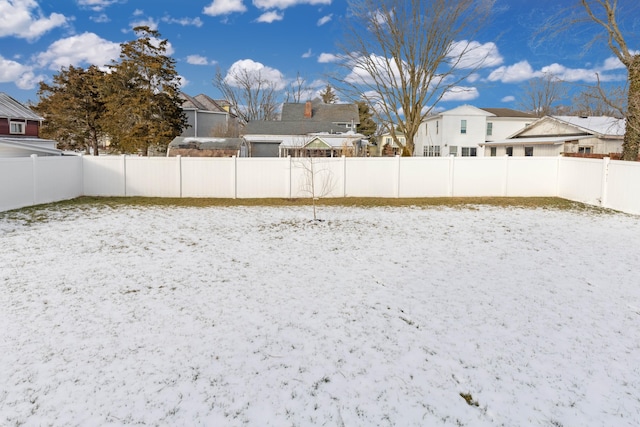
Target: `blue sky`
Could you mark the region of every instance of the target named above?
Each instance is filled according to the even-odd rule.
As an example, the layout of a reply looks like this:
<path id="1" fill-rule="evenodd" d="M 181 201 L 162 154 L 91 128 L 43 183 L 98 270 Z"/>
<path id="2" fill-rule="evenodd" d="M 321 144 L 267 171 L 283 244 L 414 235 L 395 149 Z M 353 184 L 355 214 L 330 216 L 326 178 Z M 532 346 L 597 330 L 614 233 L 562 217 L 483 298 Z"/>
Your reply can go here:
<path id="1" fill-rule="evenodd" d="M 215 98 L 220 95 L 211 83 L 218 67 L 225 74 L 230 67 L 262 68 L 262 73 L 284 84 L 299 75 L 319 90 L 325 86 L 327 72 L 335 71 L 336 43 L 341 36 L 344 20 L 348 18 L 347 3 L 343 0 L 0 0 L 0 90 L 23 102 L 36 101 L 37 81 L 47 80 L 63 66 L 103 65 L 118 57 L 119 44 L 135 38 L 131 28 L 137 25 L 147 25 L 158 30 L 170 43 L 171 54 L 177 61 L 177 70 L 184 80 L 184 92 L 193 95 L 205 93 Z M 532 36 L 546 18 L 574 0 L 495 0 L 491 24 L 475 42 L 489 57 L 488 66 L 479 70 L 464 83 L 465 91 L 448 96 L 437 109 L 449 109 L 461 104 L 470 104 L 482 107 L 502 107 L 517 108 L 523 82 L 550 71 L 574 85 L 595 83 L 596 71 L 604 81 L 618 84 L 625 79 L 626 72 L 603 41 L 586 50 L 583 45 L 593 37 L 587 32 L 568 32 L 553 40 L 542 41 Z M 625 31 L 640 34 L 640 16 L 636 13 L 622 16 Z M 623 5 L 636 0 L 619 0 Z"/>

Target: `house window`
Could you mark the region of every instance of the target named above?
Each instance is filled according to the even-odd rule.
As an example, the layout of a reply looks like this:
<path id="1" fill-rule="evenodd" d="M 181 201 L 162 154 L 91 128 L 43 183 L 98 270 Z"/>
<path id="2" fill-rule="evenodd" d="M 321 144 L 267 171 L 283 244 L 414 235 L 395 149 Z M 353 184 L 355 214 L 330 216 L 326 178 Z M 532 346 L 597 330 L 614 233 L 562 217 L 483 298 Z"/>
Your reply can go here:
<path id="1" fill-rule="evenodd" d="M 497 147 L 490 147 L 490 156 L 494 157 L 497 156 Z"/>
<path id="2" fill-rule="evenodd" d="M 449 149 L 449 155 L 457 156 L 457 146 L 450 146 Z"/>
<path id="3" fill-rule="evenodd" d="M 492 134 L 493 123 L 491 122 L 487 122 L 487 127 L 486 134 L 487 136 L 491 136 Z"/>
<path id="4" fill-rule="evenodd" d="M 533 147 L 531 146 L 529 147 L 524 147 L 525 156 L 533 156 Z"/>
<path id="5" fill-rule="evenodd" d="M 513 156 L 513 148 L 512 146 L 510 147 L 506 147 L 506 155 L 509 156 Z"/>
<path id="6" fill-rule="evenodd" d="M 578 147 L 578 153 L 583 154 L 591 154 L 592 152 L 592 147 Z"/>
<path id="7" fill-rule="evenodd" d="M 391 137 L 386 137 L 385 140 L 385 144 L 391 145 L 392 139 Z"/>
<path id="8" fill-rule="evenodd" d="M 427 146 L 423 147 L 423 155 L 426 157 L 440 157 L 440 146 Z"/>
<path id="9" fill-rule="evenodd" d="M 461 124 L 460 133 L 462 134 L 466 134 L 467 132 L 467 120 L 463 120 L 465 119 L 461 120 Z"/>
<path id="10" fill-rule="evenodd" d="M 477 148 L 475 147 L 462 147 L 461 153 L 462 157 L 473 157 L 477 156 Z"/>
<path id="11" fill-rule="evenodd" d="M 23 122 L 14 121 L 10 121 L 10 134 L 24 134 L 25 132 L 25 123 Z"/>

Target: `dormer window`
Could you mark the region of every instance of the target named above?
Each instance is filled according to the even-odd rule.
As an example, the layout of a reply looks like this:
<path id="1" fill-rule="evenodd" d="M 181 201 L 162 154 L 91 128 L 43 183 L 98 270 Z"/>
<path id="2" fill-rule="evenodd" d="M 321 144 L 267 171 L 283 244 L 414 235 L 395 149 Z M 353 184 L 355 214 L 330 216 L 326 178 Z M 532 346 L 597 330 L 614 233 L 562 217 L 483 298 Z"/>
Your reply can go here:
<path id="1" fill-rule="evenodd" d="M 10 121 L 10 134 L 25 134 L 26 123 L 22 121 Z"/>

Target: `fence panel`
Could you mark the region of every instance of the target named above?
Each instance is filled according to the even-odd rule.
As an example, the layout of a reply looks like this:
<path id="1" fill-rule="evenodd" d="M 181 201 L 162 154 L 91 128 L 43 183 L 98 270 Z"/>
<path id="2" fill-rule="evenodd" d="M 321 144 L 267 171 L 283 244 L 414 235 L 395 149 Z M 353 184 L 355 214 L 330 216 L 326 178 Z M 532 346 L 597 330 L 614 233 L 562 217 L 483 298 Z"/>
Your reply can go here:
<path id="1" fill-rule="evenodd" d="M 446 158 L 438 157 L 424 158 L 412 157 L 410 158 L 400 158 L 399 179 L 399 197 L 407 198 L 416 197 L 444 197 L 449 196 L 451 188 L 450 177 L 450 170 L 451 162 Z"/>
<path id="2" fill-rule="evenodd" d="M 558 189 L 558 174 L 559 162 L 563 159 L 559 157 L 506 157 L 508 160 L 508 167 L 505 179 L 506 190 L 504 195 L 511 197 L 556 197 Z"/>
<path id="3" fill-rule="evenodd" d="M 127 156 L 83 156 L 84 195 L 90 196 L 107 197 L 126 196 L 125 185 L 125 165 L 127 160 Z"/>
<path id="4" fill-rule="evenodd" d="M 478 158 L 474 157 L 454 158 L 449 159 L 452 165 L 452 190 L 451 194 L 456 197 L 478 197 L 501 196 L 505 195 L 505 171 L 507 159 L 495 157 L 484 157 Z"/>
<path id="5" fill-rule="evenodd" d="M 608 177 L 606 190 L 606 197 L 604 203 L 605 207 L 633 214 L 640 214 L 640 164 L 637 162 L 615 161 L 611 161 L 608 170 Z"/>
<path id="6" fill-rule="evenodd" d="M 400 157 L 394 158 L 348 158 L 345 178 L 346 182 L 345 187 L 346 197 L 398 197 L 398 164 Z"/>
<path id="7" fill-rule="evenodd" d="M 41 204 L 76 198 L 83 195 L 83 190 L 82 157 L 78 156 L 74 156 L 48 157 L 36 157 L 35 164 L 35 204 Z"/>
<path id="8" fill-rule="evenodd" d="M 235 198 L 235 158 L 193 158 L 181 157 L 181 167 L 182 197 Z"/>
<path id="9" fill-rule="evenodd" d="M 601 204 L 603 183 L 603 168 L 604 160 L 594 159 L 585 159 L 565 157 L 561 159 L 558 175 L 558 188 L 556 196 L 571 200 L 599 206 Z"/>
<path id="10" fill-rule="evenodd" d="M 290 198 L 290 159 L 286 158 L 236 158 L 237 172 L 236 194 L 238 198 Z"/>
<path id="11" fill-rule="evenodd" d="M 342 158 L 291 158 L 291 197 L 296 198 L 325 197 L 344 197 L 345 176 L 344 171 L 348 159 Z M 311 179 L 313 176 L 313 189 Z"/>
<path id="12" fill-rule="evenodd" d="M 30 158 L 0 158 L 0 188 L 0 212 L 32 205 L 34 202 L 34 161 Z"/>
<path id="13" fill-rule="evenodd" d="M 126 191 L 126 196 L 163 197 L 180 197 L 180 158 L 174 157 L 126 157 L 126 175 L 125 179 Z"/>

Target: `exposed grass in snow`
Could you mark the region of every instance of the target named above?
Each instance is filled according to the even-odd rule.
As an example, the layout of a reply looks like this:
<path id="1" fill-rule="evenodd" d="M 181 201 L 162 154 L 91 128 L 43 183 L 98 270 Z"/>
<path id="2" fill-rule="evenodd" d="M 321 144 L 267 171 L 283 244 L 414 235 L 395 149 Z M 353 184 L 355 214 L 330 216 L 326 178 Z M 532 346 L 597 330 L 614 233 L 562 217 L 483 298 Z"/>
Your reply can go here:
<path id="1" fill-rule="evenodd" d="M 640 221 L 637 217 L 580 207 L 558 206 L 493 206 L 478 202 L 457 206 L 323 206 L 320 215 L 324 222 L 313 222 L 309 206 L 162 206 L 145 199 L 87 199 L 0 214 L 0 425 L 333 425 L 462 426 L 526 425 L 635 426 L 640 418 L 640 364 L 640 288 L 638 284 Z"/>

